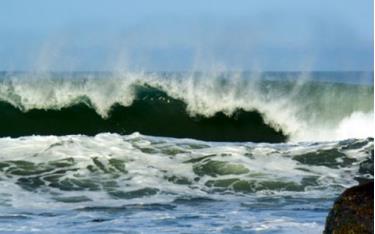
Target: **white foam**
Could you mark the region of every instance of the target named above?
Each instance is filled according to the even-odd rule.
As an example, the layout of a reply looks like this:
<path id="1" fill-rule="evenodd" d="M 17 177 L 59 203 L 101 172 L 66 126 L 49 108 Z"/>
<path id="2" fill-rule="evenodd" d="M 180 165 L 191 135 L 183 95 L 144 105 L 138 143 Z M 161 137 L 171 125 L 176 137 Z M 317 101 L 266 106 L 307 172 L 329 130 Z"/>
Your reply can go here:
<path id="1" fill-rule="evenodd" d="M 341 139 L 354 138 L 363 138 L 370 137 L 368 136 L 374 137 L 375 132 L 374 125 L 374 113 L 372 112 L 365 113 L 363 112 L 354 112 L 349 116 L 344 118 L 340 123 L 336 131 L 336 136 Z"/>
<path id="2" fill-rule="evenodd" d="M 149 137 L 138 134 L 126 136 L 104 133 L 94 137 L 80 136 L 65 136 L 61 137 L 49 136 L 34 136 L 18 138 L 0 138 L 0 158 L 2 162 L 17 161 L 25 161 L 37 164 L 63 159 L 74 158 L 74 164 L 70 167 L 77 170 L 64 169 L 64 174 L 62 178 L 69 178 L 102 182 L 108 181 L 117 183 L 115 189 L 124 192 L 129 192 L 147 187 L 159 189 L 157 194 L 145 197 L 137 197 L 133 199 L 113 199 L 104 188 L 97 191 L 82 190 L 74 191 L 62 191 L 58 188 L 46 185 L 35 192 L 24 190 L 16 184 L 19 177 L 27 178 L 27 176 L 13 174 L 9 177 L 8 169 L 0 171 L 0 192 L 5 200 L 0 202 L 19 207 L 57 208 L 63 206 L 76 208 L 91 205 L 118 206 L 122 204 L 157 203 L 170 202 L 179 197 L 204 197 L 223 200 L 228 199 L 238 199 L 235 194 L 227 194 L 215 193 L 206 183 L 211 180 L 239 179 L 259 183 L 268 182 L 272 183 L 277 182 L 300 184 L 304 178 L 318 177 L 317 184 L 309 186 L 305 191 L 298 191 L 283 189 L 259 190 L 247 196 L 268 196 L 272 194 L 276 196 L 318 197 L 335 196 L 340 186 L 346 187 L 357 183 L 354 179 L 358 170 L 358 164 L 340 167 L 328 167 L 301 163 L 293 159 L 297 155 L 338 147 L 339 142 L 331 142 L 316 144 L 289 144 L 213 143 L 169 138 Z M 200 164 L 199 160 L 194 162 L 188 162 L 207 156 L 214 161 L 224 162 L 230 165 L 238 165 L 247 169 L 248 173 L 215 175 L 208 174 L 200 175 L 198 180 L 194 167 Z M 88 171 L 88 166 L 94 165 L 94 159 L 110 169 L 109 159 L 117 159 L 125 161 L 125 168 L 127 172 L 114 172 L 110 173 L 102 171 L 96 173 Z M 76 203 L 59 203 L 53 198 L 64 197 L 84 196 L 92 200 Z M 170 177 L 183 178 L 191 182 L 187 184 L 175 183 L 169 180 Z M 368 156 L 363 153 L 355 153 L 349 150 L 351 154 L 355 154 L 355 160 L 360 161 Z M 36 174 L 41 178 L 55 172 L 43 171 Z M 174 150 L 177 154 L 167 153 Z M 34 203 L 28 203 L 30 197 Z M 328 193 L 326 190 L 333 190 Z"/>

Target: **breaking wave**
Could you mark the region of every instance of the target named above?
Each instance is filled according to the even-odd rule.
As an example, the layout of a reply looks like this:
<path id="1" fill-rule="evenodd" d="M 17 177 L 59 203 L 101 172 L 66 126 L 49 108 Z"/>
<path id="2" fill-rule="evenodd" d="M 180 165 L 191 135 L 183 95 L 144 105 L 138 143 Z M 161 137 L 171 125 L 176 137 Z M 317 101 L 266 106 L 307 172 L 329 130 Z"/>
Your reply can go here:
<path id="1" fill-rule="evenodd" d="M 373 136 L 373 86 L 316 81 L 312 79 L 275 79 L 271 76 L 265 78 L 254 73 L 250 78 L 241 73 L 66 73 L 48 73 L 39 74 L 11 73 L 2 75 L 0 82 L 0 135 L 14 137 L 33 134 L 44 135 L 52 135 L 80 134 L 93 135 L 103 132 L 111 132 L 123 134 L 138 132 L 149 135 L 190 138 L 213 141 L 243 141 L 266 142 L 335 140 L 353 138 L 364 138 Z"/>

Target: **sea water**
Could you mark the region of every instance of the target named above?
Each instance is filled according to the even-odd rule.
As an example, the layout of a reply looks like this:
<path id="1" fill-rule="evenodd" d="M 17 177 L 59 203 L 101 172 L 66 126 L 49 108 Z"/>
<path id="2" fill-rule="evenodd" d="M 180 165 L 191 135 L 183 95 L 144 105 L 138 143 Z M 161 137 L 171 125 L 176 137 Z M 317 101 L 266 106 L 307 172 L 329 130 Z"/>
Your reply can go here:
<path id="1" fill-rule="evenodd" d="M 373 177 L 373 88 L 371 74 L 357 73 L 254 73 L 213 73 L 3 73 L 0 84 L 0 232 L 39 233 L 297 233 L 321 233 L 329 210 L 337 196 L 347 188 Z"/>

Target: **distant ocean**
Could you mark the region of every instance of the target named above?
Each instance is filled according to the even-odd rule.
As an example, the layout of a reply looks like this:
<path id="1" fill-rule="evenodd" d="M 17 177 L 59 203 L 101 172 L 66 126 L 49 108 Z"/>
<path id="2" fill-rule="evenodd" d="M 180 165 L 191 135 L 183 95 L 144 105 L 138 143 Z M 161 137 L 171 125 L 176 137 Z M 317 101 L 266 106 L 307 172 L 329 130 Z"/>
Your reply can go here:
<path id="1" fill-rule="evenodd" d="M 325 219 L 336 197 L 347 188 L 364 179 L 373 178 L 374 90 L 372 72 L 175 72 L 1 72 L 0 77 L 0 232 L 9 233 L 178 233 L 321 233 L 324 227 Z"/>

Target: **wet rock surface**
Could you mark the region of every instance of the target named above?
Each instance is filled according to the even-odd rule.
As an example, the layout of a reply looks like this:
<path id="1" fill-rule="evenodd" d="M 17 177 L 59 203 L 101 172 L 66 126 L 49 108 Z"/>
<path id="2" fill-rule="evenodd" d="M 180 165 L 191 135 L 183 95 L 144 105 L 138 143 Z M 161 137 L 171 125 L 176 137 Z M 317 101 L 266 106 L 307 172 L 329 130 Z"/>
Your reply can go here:
<path id="1" fill-rule="evenodd" d="M 373 210 L 374 200 L 374 184 L 373 180 L 348 189 L 341 194 L 339 198 L 335 201 L 334 205 L 327 218 L 326 223 L 324 234 L 330 234 L 332 233 L 337 234 L 344 234 L 348 233 L 355 234 L 359 234 L 374 233 L 374 214 Z"/>

